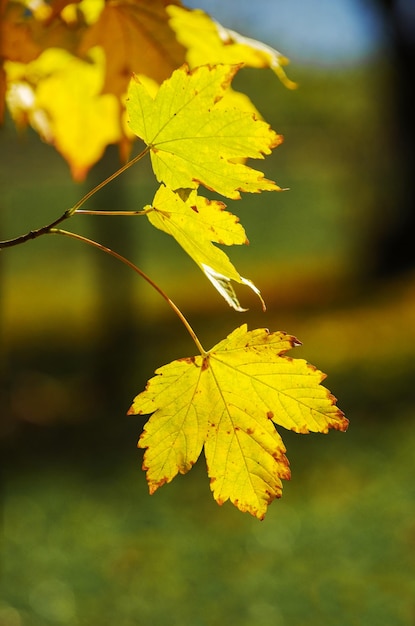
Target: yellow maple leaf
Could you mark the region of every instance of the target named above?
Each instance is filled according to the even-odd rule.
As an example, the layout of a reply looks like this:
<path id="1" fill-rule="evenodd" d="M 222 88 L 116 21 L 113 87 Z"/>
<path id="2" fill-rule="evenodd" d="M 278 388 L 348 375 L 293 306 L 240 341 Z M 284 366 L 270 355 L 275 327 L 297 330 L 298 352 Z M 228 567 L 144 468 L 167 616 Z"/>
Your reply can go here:
<path id="1" fill-rule="evenodd" d="M 273 131 L 268 124 L 245 111 L 237 109 L 223 109 L 215 105 L 223 96 L 239 66 L 218 65 L 197 67 L 190 72 L 186 65 L 175 71 L 169 79 L 163 82 L 154 98 L 147 91 L 137 77 L 131 81 L 128 92 L 127 111 L 131 130 L 146 143 L 150 150 L 153 170 L 158 180 L 173 189 L 186 188 L 196 189 L 200 184 L 225 196 L 235 199 L 240 198 L 240 191 L 253 192 L 281 190 L 275 183 L 264 178 L 263 173 L 235 161 L 246 158 L 261 159 L 282 142 L 282 138 Z"/>
<path id="2" fill-rule="evenodd" d="M 128 414 L 151 414 L 138 443 L 139 448 L 145 448 L 143 468 L 146 470 L 150 493 L 154 493 L 158 487 L 169 482 L 179 473 L 185 474 L 198 459 L 203 446 L 214 499 L 221 505 L 228 499 L 241 510 L 262 519 L 270 502 L 282 494 L 282 480 L 291 477 L 284 445 L 272 422 L 299 433 L 317 432 L 326 433 L 329 429 L 346 430 L 348 422 L 330 392 L 320 384 L 325 378 L 324 374 L 302 359 L 293 359 L 285 356 L 286 351 L 300 344 L 297 339 L 282 332 L 270 333 L 265 329 L 248 331 L 246 325 L 242 325 L 208 352 L 198 356 L 175 361 L 156 370 L 156 376 L 150 379 L 145 390 L 134 399 Z"/>
<path id="3" fill-rule="evenodd" d="M 260 298 L 264 308 L 265 306 L 258 290 L 251 281 L 240 276 L 226 254 L 211 242 L 227 245 L 244 244 L 248 243 L 245 232 L 237 217 L 224 210 L 225 206 L 222 202 L 209 200 L 198 195 L 196 191 L 182 190 L 175 192 L 162 185 L 156 193 L 151 206 L 146 206 L 145 210 L 149 220 L 152 225 L 174 237 L 179 244 L 198 265 L 229 305 L 238 311 L 246 310 L 241 307 L 231 284 L 231 280 L 249 286 Z"/>
<path id="4" fill-rule="evenodd" d="M 187 50 L 186 59 L 191 68 L 208 63 L 216 64 L 221 63 L 235 64 L 242 63 L 248 67 L 261 68 L 270 68 L 287 88 L 294 89 L 298 86 L 287 77 L 283 68 L 289 61 L 284 55 L 264 43 L 244 36 L 223 26 L 200 9 L 190 10 L 184 7 L 171 5 L 166 8 L 167 12 L 170 16 L 170 26 L 176 33 L 177 39 Z"/>
<path id="5" fill-rule="evenodd" d="M 37 59 L 27 64 L 6 62 L 5 67 L 9 82 L 8 103 L 13 117 L 17 120 L 27 118 L 30 123 L 42 136 L 45 141 L 52 143 L 68 162 L 75 180 L 82 180 L 91 166 L 101 157 L 107 145 L 121 141 L 123 135 L 121 127 L 118 100 L 113 94 L 101 94 L 104 77 L 105 61 L 103 52 L 99 47 L 91 50 L 89 63 L 77 58 L 65 50 L 57 48 L 48 48 Z"/>

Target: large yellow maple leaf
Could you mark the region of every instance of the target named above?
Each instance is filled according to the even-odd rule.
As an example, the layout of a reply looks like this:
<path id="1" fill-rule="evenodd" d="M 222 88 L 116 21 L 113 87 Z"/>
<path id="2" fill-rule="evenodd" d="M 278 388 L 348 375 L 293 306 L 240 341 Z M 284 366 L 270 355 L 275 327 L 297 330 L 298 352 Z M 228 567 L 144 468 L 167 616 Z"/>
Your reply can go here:
<path id="1" fill-rule="evenodd" d="M 262 173 L 236 161 L 245 158 L 262 159 L 281 143 L 282 137 L 274 132 L 268 124 L 246 111 L 234 108 L 224 109 L 214 105 L 221 100 L 240 66 L 222 64 L 214 66 L 202 66 L 190 71 L 186 65 L 176 70 L 168 80 L 164 81 L 153 98 L 137 77 L 130 84 L 126 106 L 131 130 L 146 143 L 150 150 L 153 170 L 158 180 L 174 190 L 181 188 L 197 188 L 200 184 L 225 196 L 234 199 L 240 198 L 240 191 L 253 192 L 281 190 L 274 182 L 266 179 Z"/>
<path id="2" fill-rule="evenodd" d="M 318 432 L 327 433 L 329 429 L 347 430 L 348 421 L 336 404 L 336 400 L 326 388 L 320 385 L 326 375 L 302 359 L 291 359 L 284 354 L 299 343 L 296 338 L 281 332 L 271 333 L 265 329 L 249 330 L 243 325 L 209 351 L 198 356 L 177 360 L 156 370 L 156 376 L 150 379 L 145 390 L 134 399 L 128 414 L 151 414 L 138 443 L 139 448 L 145 448 L 143 468 L 146 472 L 150 493 L 154 493 L 160 486 L 171 481 L 178 473 L 186 473 L 194 465 L 204 447 L 211 488 L 215 500 L 220 504 L 229 500 L 240 509 L 262 519 L 270 502 L 282 494 L 282 479 L 289 479 L 290 473 L 285 447 L 273 423 L 299 433 Z"/>

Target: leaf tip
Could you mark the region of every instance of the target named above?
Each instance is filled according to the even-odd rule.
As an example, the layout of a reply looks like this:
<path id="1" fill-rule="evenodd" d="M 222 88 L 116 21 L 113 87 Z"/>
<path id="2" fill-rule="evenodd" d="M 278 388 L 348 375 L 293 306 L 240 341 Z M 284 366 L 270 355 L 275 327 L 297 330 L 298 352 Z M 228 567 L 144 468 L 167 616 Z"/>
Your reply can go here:
<path id="1" fill-rule="evenodd" d="M 127 416 L 131 416 L 134 415 L 134 416 L 143 414 L 144 413 L 140 410 L 137 410 L 136 406 L 135 405 L 135 399 L 129 408 L 126 414 Z"/>
<path id="2" fill-rule="evenodd" d="M 347 432 L 349 424 L 349 420 L 345 416 L 344 412 L 340 408 L 336 406 L 336 413 L 334 417 L 335 421 L 333 423 L 332 428 L 341 432 Z M 337 401 L 336 398 L 330 394 L 330 396 L 334 405 Z"/>
<path id="3" fill-rule="evenodd" d="M 270 144 L 270 148 L 272 149 L 277 147 L 283 143 L 284 141 L 284 136 L 280 134 L 276 133 L 275 133 L 273 138 Z"/>

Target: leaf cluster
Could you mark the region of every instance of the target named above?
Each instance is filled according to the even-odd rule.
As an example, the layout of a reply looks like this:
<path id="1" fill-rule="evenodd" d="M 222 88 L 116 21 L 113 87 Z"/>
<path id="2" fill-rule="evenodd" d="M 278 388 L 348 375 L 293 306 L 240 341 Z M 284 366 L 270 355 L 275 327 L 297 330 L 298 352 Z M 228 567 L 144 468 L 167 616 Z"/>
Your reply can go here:
<path id="1" fill-rule="evenodd" d="M 300 343 L 294 336 L 260 329 L 249 331 L 244 324 L 211 349 L 206 351 L 183 314 L 161 289 L 128 259 L 92 240 L 56 227 L 76 213 L 89 213 L 80 207 L 101 187 L 148 154 L 159 186 L 152 203 L 133 214 L 145 216 L 153 226 L 175 238 L 231 307 L 243 312 L 231 282 L 250 286 L 266 308 L 258 289 L 250 280 L 241 276 L 221 247 L 248 243 L 244 228 L 221 200 L 211 200 L 199 193 L 202 187 L 231 201 L 240 199 L 241 194 L 281 191 L 280 187 L 246 162 L 266 158 L 283 140 L 262 118 L 249 98 L 232 90 L 232 78 L 245 65 L 271 68 L 288 88 L 295 87 L 282 70 L 287 61 L 278 51 L 225 28 L 201 11 L 190 11 L 177 2 L 134 0 L 80 0 L 76 2 L 57 0 L 30 10 L 24 1 L 2 3 L 2 56 L 4 62 L 0 79 L 0 96 L 5 94 L 10 112 L 18 126 L 31 125 L 67 159 L 75 179 L 81 180 L 109 143 L 118 143 L 124 157 L 137 138 L 145 144 L 143 151 L 49 225 L 1 245 L 5 248 L 44 234 L 61 234 L 86 242 L 123 261 L 155 287 L 180 318 L 197 346 L 198 355 L 175 361 L 158 369 L 144 391 L 135 398 L 128 414 L 151 415 L 137 444 L 144 449 L 144 467 L 151 493 L 178 474 L 188 472 L 204 449 L 214 499 L 220 504 L 230 499 L 238 508 L 262 519 L 270 502 L 282 494 L 282 480 L 291 477 L 285 447 L 275 425 L 301 433 L 346 430 L 348 423 L 329 391 L 321 385 L 325 375 L 301 359 L 293 359 L 285 354 Z"/>
<path id="2" fill-rule="evenodd" d="M 150 492 L 190 469 L 204 450 L 214 498 L 220 505 L 229 499 L 240 509 L 262 519 L 270 502 L 282 493 L 282 480 L 291 476 L 283 442 L 273 423 L 299 433 L 326 432 L 330 429 L 345 430 L 348 423 L 330 392 L 320 385 L 326 376 L 301 359 L 295 360 L 286 356 L 286 351 L 300 344 L 295 337 L 262 329 L 249 331 L 244 324 L 208 352 L 199 344 L 200 355 L 178 360 L 158 369 L 144 391 L 136 397 L 130 409 L 129 414 L 152 414 L 139 441 L 139 447 L 145 448 L 144 461 Z M 281 143 L 281 138 L 264 122 L 246 111 L 218 106 L 239 66 L 219 64 L 194 68 L 181 67 L 151 95 L 137 77 L 130 84 L 127 106 L 131 129 L 144 141 L 150 153 L 154 172 L 161 185 L 152 204 L 144 209 L 152 224 L 172 235 L 193 258 L 229 303 L 237 310 L 241 308 L 231 286 L 231 280 L 253 285 L 239 275 L 227 257 L 213 243 L 231 244 L 244 242 L 245 234 L 234 215 L 224 212 L 224 205 L 197 195 L 200 185 L 236 201 L 242 192 L 280 191 L 278 186 L 240 161 L 246 158 L 261 158 Z"/>
<path id="3" fill-rule="evenodd" d="M 131 76 L 134 72 L 157 86 L 186 61 L 192 68 L 207 63 L 243 63 L 248 66 L 272 68 L 289 87 L 295 85 L 286 78 L 282 67 L 287 61 L 280 53 L 250 39 L 243 46 L 232 39 L 241 36 L 225 29 L 202 11 L 189 11 L 177 0 L 57 0 L 33 2 L 26 0 L 1 0 L 0 9 L 0 123 L 3 118 L 5 103 L 18 127 L 32 126 L 46 142 L 53 144 L 67 161 L 75 180 L 82 181 L 89 170 L 102 156 L 107 144 L 118 144 L 123 162 L 128 158 L 134 137 L 125 121 L 125 100 Z M 250 100 L 239 93 L 239 103 L 255 111 Z M 86 123 L 91 132 L 85 133 Z M 208 33 L 209 45 L 204 39 Z"/>

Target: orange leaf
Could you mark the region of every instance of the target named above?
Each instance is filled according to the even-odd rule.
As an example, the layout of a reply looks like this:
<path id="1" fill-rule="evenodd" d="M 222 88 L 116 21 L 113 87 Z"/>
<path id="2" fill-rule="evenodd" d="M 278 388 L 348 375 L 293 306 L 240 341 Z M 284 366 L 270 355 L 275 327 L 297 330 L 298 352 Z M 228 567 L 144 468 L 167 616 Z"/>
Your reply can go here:
<path id="1" fill-rule="evenodd" d="M 185 49 L 177 42 L 174 31 L 170 28 L 165 7 L 170 4 L 181 4 L 176 0 L 123 0 L 106 4 L 97 22 L 88 29 L 82 39 L 79 50 L 79 54 L 84 54 L 92 47 L 99 45 L 104 49 L 107 65 L 103 91 L 120 95 L 125 93 L 130 79 L 133 73 L 146 75 L 160 83 L 170 75 L 174 69 L 181 65 L 185 59 Z"/>
<path id="2" fill-rule="evenodd" d="M 31 29 L 33 21 L 24 20 L 24 14 L 25 8 L 21 5 L 10 3 L 6 8 L 5 14 L 1 16 L 0 33 L 0 55 L 2 58 L 23 63 L 27 63 L 36 58 L 40 54 L 42 50 L 41 46 L 34 41 Z"/>
<path id="3" fill-rule="evenodd" d="M 67 24 L 58 13 L 68 4 L 68 0 L 56 0 L 51 5 L 40 3 L 38 8 L 30 12 L 24 5 L 13 2 L 8 3 L 1 18 L 0 37 L 0 56 L 7 60 L 23 63 L 28 63 L 38 58 L 42 51 L 52 47 L 58 47 L 75 53 L 76 49 L 79 44 L 79 39 L 85 25 L 81 17 L 77 22 L 76 26 Z"/>

